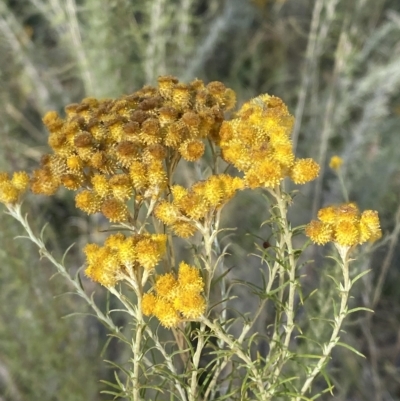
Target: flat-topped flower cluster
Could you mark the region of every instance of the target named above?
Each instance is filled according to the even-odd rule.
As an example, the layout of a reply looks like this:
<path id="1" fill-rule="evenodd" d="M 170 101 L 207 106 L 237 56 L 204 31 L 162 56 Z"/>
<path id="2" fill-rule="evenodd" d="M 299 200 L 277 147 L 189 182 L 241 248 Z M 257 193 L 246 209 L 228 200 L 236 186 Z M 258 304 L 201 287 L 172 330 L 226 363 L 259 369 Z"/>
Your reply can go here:
<path id="1" fill-rule="evenodd" d="M 235 115 L 225 115 L 235 106 L 236 94 L 220 82 L 212 82 L 206 85 L 199 79 L 186 84 L 169 75 L 158 78 L 158 87 L 146 86 L 132 94 L 113 99 L 85 98 L 81 103 L 68 105 L 63 118 L 55 110 L 47 113 L 42 120 L 50 133 L 48 142 L 53 152 L 43 156 L 40 168 L 34 171 L 31 178 L 26 172 L 17 172 L 11 177 L 6 173 L 0 173 L 0 202 L 10 206 L 18 204 L 28 187 L 34 194 L 53 195 L 61 187 L 74 191 L 76 206 L 88 214 L 101 213 L 112 223 L 116 223 L 133 233 L 127 236 L 121 233 L 110 235 L 102 246 L 89 243 L 85 249 L 87 262 L 86 275 L 95 281 L 109 288 L 124 280 L 143 286 L 149 276 L 154 275 L 153 287 L 143 298 L 142 311 L 147 315 L 155 315 L 166 327 L 174 327 L 183 319 L 196 319 L 205 311 L 206 301 L 201 294 L 204 290 L 203 271 L 181 262 L 178 273 L 173 265 L 165 275 L 157 275 L 155 269 L 166 253 L 168 237 L 165 233 L 187 238 L 206 227 L 238 190 L 261 188 L 276 189 L 284 178 L 289 178 L 296 184 L 304 184 L 318 177 L 319 165 L 312 159 L 298 159 L 294 155 L 290 136 L 294 120 L 282 100 L 271 95 L 261 95 L 245 103 Z M 345 246 L 350 246 L 380 237 L 379 219 L 375 211 L 366 211 L 361 214 L 353 203 L 342 206 L 324 208 L 318 213 L 319 221 L 310 222 L 305 233 L 318 245 L 333 241 Z M 212 154 L 239 170 L 234 174 L 215 174 L 186 188 L 174 183 L 174 172 L 180 160 L 195 162 L 202 158 L 207 144 L 212 148 Z M 158 233 L 147 232 L 147 223 L 138 221 L 142 207 L 147 210 L 147 215 L 158 219 L 162 228 Z"/>
<path id="2" fill-rule="evenodd" d="M 320 209 L 318 213 L 318 217 L 319 221 L 315 220 L 311 221 L 306 227 L 305 231 L 307 236 L 309 236 L 311 240 L 317 244 L 322 245 L 332 241 L 343 247 L 351 247 L 357 244 L 361 244 L 367 241 L 374 241 L 380 238 L 382 234 L 381 232 L 379 219 L 377 211 L 367 210 L 361 213 L 355 203 L 348 203 L 338 206 L 330 206 Z"/>

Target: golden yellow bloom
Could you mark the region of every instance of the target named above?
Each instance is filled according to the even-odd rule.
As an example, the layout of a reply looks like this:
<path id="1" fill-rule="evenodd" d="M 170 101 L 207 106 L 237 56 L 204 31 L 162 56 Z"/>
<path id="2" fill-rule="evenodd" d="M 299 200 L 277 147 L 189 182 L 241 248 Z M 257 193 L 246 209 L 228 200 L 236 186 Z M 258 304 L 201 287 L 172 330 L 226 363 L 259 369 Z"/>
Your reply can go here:
<path id="1" fill-rule="evenodd" d="M 137 260 L 141 266 L 143 266 L 146 270 L 150 270 L 154 268 L 158 263 L 161 259 L 166 249 L 166 244 L 167 236 L 163 234 L 153 234 L 139 240 L 137 244 L 136 243 Z"/>
<path id="2" fill-rule="evenodd" d="M 191 291 L 180 289 L 177 294 L 174 300 L 173 305 L 186 319 L 198 319 L 204 312 L 206 308 L 206 303 L 203 297 L 199 294 Z"/>
<path id="3" fill-rule="evenodd" d="M 195 234 L 197 230 L 197 229 L 193 224 L 183 221 L 178 221 L 171 226 L 176 235 L 182 238 L 188 238 Z"/>
<path id="4" fill-rule="evenodd" d="M 164 200 L 159 203 L 155 209 L 155 216 L 165 224 L 170 225 L 174 224 L 178 219 L 180 215 L 178 208 L 174 205 Z"/>
<path id="5" fill-rule="evenodd" d="M 153 314 L 154 313 L 157 302 L 156 296 L 154 294 L 150 293 L 146 293 L 143 297 L 142 302 L 142 311 L 144 315 L 149 316 Z"/>
<path id="6" fill-rule="evenodd" d="M 170 106 L 164 106 L 159 109 L 159 120 L 161 127 L 171 124 L 176 121 L 176 120 L 178 116 L 178 111 L 172 107 Z"/>
<path id="7" fill-rule="evenodd" d="M 323 245 L 332 240 L 333 231 L 331 226 L 322 222 L 316 221 L 312 221 L 306 226 L 305 231 L 306 235 L 316 244 Z"/>
<path id="8" fill-rule="evenodd" d="M 173 273 L 169 273 L 156 277 L 155 294 L 149 293 L 144 296 L 142 304 L 142 312 L 147 315 L 153 314 L 160 320 L 161 324 L 168 328 L 175 327 L 184 318 L 192 320 L 200 317 L 204 312 L 206 308 L 206 300 L 200 295 L 204 288 L 204 283 L 198 269 L 183 262 L 179 265 L 178 281 Z"/>
<path id="9" fill-rule="evenodd" d="M 159 76 L 157 82 L 158 80 L 158 85 L 160 94 L 166 99 L 170 99 L 172 96 L 172 90 L 177 83 L 179 82 L 177 78 L 172 76 Z"/>
<path id="10" fill-rule="evenodd" d="M 76 190 L 82 187 L 84 181 L 83 180 L 83 175 L 75 174 L 65 174 L 61 176 L 61 182 L 64 186 L 66 188 L 70 190 Z"/>
<path id="11" fill-rule="evenodd" d="M 295 156 L 292 149 L 292 143 L 288 140 L 283 143 L 282 143 L 275 147 L 273 149 L 271 152 L 271 156 L 274 160 L 278 161 L 281 165 L 286 167 L 290 167 L 294 164 Z"/>
<path id="12" fill-rule="evenodd" d="M 355 222 L 351 222 L 346 220 L 344 221 L 339 221 L 335 228 L 335 236 L 334 241 L 340 245 L 344 246 L 348 246 L 350 247 L 358 243 L 359 243 L 360 230 L 358 224 Z"/>
<path id="13" fill-rule="evenodd" d="M 184 110 L 188 108 L 190 105 L 191 98 L 191 94 L 190 89 L 188 85 L 182 83 L 178 83 L 173 87 L 172 92 L 172 102 L 173 106 L 180 110 Z"/>
<path id="14" fill-rule="evenodd" d="M 92 214 L 96 213 L 100 211 L 101 203 L 101 199 L 99 196 L 88 190 L 84 190 L 76 195 L 75 200 L 76 207 L 77 207 L 82 210 L 86 213 L 88 214 Z"/>
<path id="15" fill-rule="evenodd" d="M 337 171 L 339 170 L 343 163 L 343 159 L 336 155 L 334 156 L 332 156 L 330 160 L 329 167 L 334 170 Z"/>
<path id="16" fill-rule="evenodd" d="M 153 160 L 147 167 L 147 175 L 150 185 L 155 187 L 162 188 L 162 189 L 166 187 L 167 181 L 168 181 L 166 173 L 164 169 L 163 162 L 158 160 Z"/>
<path id="17" fill-rule="evenodd" d="M 148 178 L 146 168 L 141 162 L 137 161 L 133 161 L 131 165 L 130 166 L 129 174 L 135 189 L 137 190 L 141 190 L 146 188 L 148 184 Z"/>
<path id="18" fill-rule="evenodd" d="M 8 173 L 4 172 L 0 172 L 0 184 L 2 183 L 10 180 L 9 175 Z"/>
<path id="19" fill-rule="evenodd" d="M 305 159 L 297 159 L 294 164 L 290 171 L 290 177 L 295 184 L 304 184 L 315 179 L 318 176 L 320 168 L 318 164 L 311 158 Z"/>
<path id="20" fill-rule="evenodd" d="M 340 206 L 336 208 L 337 222 L 346 221 L 354 223 L 355 222 L 360 219 L 359 218 L 359 210 L 356 204 L 354 203 L 348 203 Z"/>
<path id="21" fill-rule="evenodd" d="M 150 164 L 153 160 L 156 161 L 160 161 L 164 160 L 167 156 L 167 152 L 165 147 L 159 144 L 155 144 L 146 147 L 143 152 L 142 159 L 146 164 Z"/>
<path id="22" fill-rule="evenodd" d="M 83 167 L 83 162 L 78 155 L 72 155 L 68 157 L 66 163 L 68 168 L 74 172 L 79 171 L 81 171 Z"/>
<path id="23" fill-rule="evenodd" d="M 86 256 L 87 263 L 90 265 L 94 264 L 97 260 L 98 254 L 100 248 L 97 244 L 91 243 L 90 243 L 86 245 L 83 250 Z"/>
<path id="24" fill-rule="evenodd" d="M 84 251 L 86 255 L 88 265 L 85 271 L 85 274 L 94 281 L 99 283 L 104 286 L 109 287 L 113 287 L 121 277 L 120 276 L 121 265 L 120 267 L 116 253 L 107 247 L 99 247 L 94 244 L 89 244 L 85 247 Z"/>
<path id="25" fill-rule="evenodd" d="M 123 243 L 124 243 L 125 238 L 124 234 L 120 233 L 115 233 L 117 234 L 113 234 L 108 237 L 107 238 L 104 243 L 104 246 L 111 249 L 113 251 L 118 251 Z"/>
<path id="26" fill-rule="evenodd" d="M 201 276 L 198 268 L 191 266 L 184 262 L 180 262 L 179 269 L 178 279 L 179 287 L 185 290 L 195 292 L 202 292 L 204 289 L 204 282 Z"/>
<path id="27" fill-rule="evenodd" d="M 55 132 L 61 129 L 61 128 L 63 124 L 63 120 L 61 119 L 56 111 L 50 111 L 45 114 L 45 115 L 42 120 L 50 132 Z"/>
<path id="28" fill-rule="evenodd" d="M 115 152 L 118 162 L 120 162 L 123 167 L 128 168 L 134 161 L 138 159 L 139 155 L 139 152 L 137 147 L 134 143 L 127 141 L 121 141 L 116 147 Z"/>
<path id="29" fill-rule="evenodd" d="M 191 190 L 186 197 L 182 198 L 179 202 L 179 208 L 182 213 L 187 216 L 194 220 L 198 220 L 202 219 L 206 215 L 209 210 L 209 208 L 206 200 L 202 194 L 197 193 L 193 190 Z M 197 183 L 198 186 L 203 186 L 203 183 Z"/>
<path id="30" fill-rule="evenodd" d="M 332 225 L 335 223 L 337 215 L 336 212 L 336 208 L 332 206 L 328 206 L 328 207 L 323 208 L 318 211 L 318 219 L 324 223 Z"/>
<path id="31" fill-rule="evenodd" d="M 20 192 L 10 181 L 6 182 L 8 181 L 0 183 L 0 202 L 6 204 L 12 204 L 17 202 Z"/>
<path id="32" fill-rule="evenodd" d="M 138 241 L 138 239 L 134 236 L 132 236 L 127 238 L 119 245 L 118 250 L 118 257 L 121 263 L 126 266 L 133 266 L 134 262 L 137 260 L 137 256 L 136 245 Z"/>
<path id="33" fill-rule="evenodd" d="M 172 300 L 175 294 L 173 293 L 176 291 L 177 285 L 177 281 L 172 273 L 167 273 L 165 274 L 157 277 L 155 286 L 155 290 L 158 296 L 163 297 L 167 299 Z"/>
<path id="34" fill-rule="evenodd" d="M 183 142 L 179 148 L 179 151 L 182 156 L 185 160 L 193 162 L 199 159 L 200 159 L 204 152 L 205 148 L 205 146 L 203 142 L 199 140 L 188 140 L 184 142 Z"/>
<path id="35" fill-rule="evenodd" d="M 323 244 L 329 241 L 335 242 L 338 246 L 349 249 L 358 243 L 361 244 L 368 240 L 373 241 L 381 237 L 381 233 L 378 215 L 376 211 L 369 210 L 365 211 L 360 215 L 358 207 L 355 203 L 348 203 L 338 206 L 331 206 L 321 209 L 318 213 L 318 217 L 321 221 L 313 221 L 306 226 L 306 235 L 310 237 L 312 241 L 319 244 Z"/>
<path id="36" fill-rule="evenodd" d="M 133 187 L 130 178 L 127 174 L 119 174 L 114 176 L 109 180 L 109 184 L 113 195 L 117 200 L 124 201 L 130 199 L 133 193 Z"/>
<path id="37" fill-rule="evenodd" d="M 140 138 L 142 140 L 144 144 L 149 145 L 157 144 L 157 143 L 161 142 L 162 138 L 159 133 L 160 133 L 160 129 L 158 120 L 155 118 L 149 118 L 143 122 L 141 129 Z"/>
<path id="38" fill-rule="evenodd" d="M 188 190 L 182 186 L 178 185 L 173 185 L 171 188 L 171 192 L 173 196 L 174 200 L 174 204 L 179 208 L 181 207 L 180 204 L 181 201 L 186 198 L 188 194 Z"/>
<path id="39" fill-rule="evenodd" d="M 182 121 L 176 121 L 168 126 L 166 132 L 165 138 L 164 140 L 164 144 L 168 147 L 175 149 L 179 148 L 179 146 L 183 140 L 185 136 L 185 132 L 186 128 Z"/>
<path id="40" fill-rule="evenodd" d="M 367 240 L 374 241 L 382 237 L 382 233 L 380 227 L 379 217 L 377 212 L 372 210 L 367 210 L 362 213 L 360 220 L 360 243 L 367 241 Z"/>
<path id="41" fill-rule="evenodd" d="M 279 163 L 269 159 L 265 159 L 265 160 L 259 163 L 253 168 L 248 171 L 245 175 L 244 180 L 245 185 L 252 189 L 263 186 L 267 187 L 272 188 L 279 184 L 284 177 L 284 173 Z"/>
<path id="42" fill-rule="evenodd" d="M 103 201 L 101 205 L 101 211 L 104 215 L 106 217 L 112 222 L 123 222 L 129 219 L 129 211 L 127 205 L 123 202 L 114 198 L 110 198 Z"/>
<path id="43" fill-rule="evenodd" d="M 33 176 L 31 182 L 31 189 L 33 193 L 37 194 L 41 194 L 49 196 L 55 194 L 58 189 L 60 184 L 60 180 L 56 177 L 54 177 L 48 169 L 38 169 L 33 172 Z"/>
<path id="44" fill-rule="evenodd" d="M 160 321 L 160 322 L 164 327 L 169 328 L 175 327 L 180 323 L 181 319 L 177 311 L 171 302 L 163 298 L 157 298 L 156 304 L 154 308 L 154 314 Z"/>
<path id="45" fill-rule="evenodd" d="M 103 199 L 107 197 L 111 194 L 111 189 L 110 185 L 106 176 L 101 174 L 96 174 L 91 177 L 91 181 L 93 188 L 94 192 L 101 198 Z"/>
<path id="46" fill-rule="evenodd" d="M 13 175 L 11 182 L 12 184 L 18 191 L 23 192 L 27 189 L 29 185 L 30 179 L 28 175 L 25 171 L 21 171 L 19 172 L 15 172 Z"/>

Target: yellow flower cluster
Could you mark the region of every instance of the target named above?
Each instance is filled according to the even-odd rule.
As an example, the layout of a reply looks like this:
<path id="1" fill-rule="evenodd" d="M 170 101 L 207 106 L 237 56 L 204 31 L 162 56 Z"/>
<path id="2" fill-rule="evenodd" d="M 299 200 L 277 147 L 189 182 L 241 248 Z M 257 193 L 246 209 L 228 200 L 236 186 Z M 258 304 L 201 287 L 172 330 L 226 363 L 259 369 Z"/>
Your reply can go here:
<path id="1" fill-rule="evenodd" d="M 102 247 L 92 243 L 86 245 L 84 251 L 86 255 L 87 267 L 84 273 L 94 281 L 99 283 L 107 287 L 113 287 L 118 281 L 123 279 L 124 275 L 128 275 L 135 269 L 142 267 L 147 270 L 154 269 L 161 259 L 166 250 L 166 243 L 167 237 L 163 234 L 142 234 L 125 237 L 121 232 L 108 237 Z"/>
<path id="2" fill-rule="evenodd" d="M 139 202 L 144 198 L 158 198 L 167 187 L 167 172 L 176 165 L 181 157 L 189 161 L 196 161 L 203 155 L 205 147 L 203 142 L 206 138 L 217 142 L 219 129 L 224 118 L 224 111 L 231 109 L 235 103 L 235 93 L 219 82 L 212 82 L 206 85 L 200 79 L 187 84 L 179 83 L 177 79 L 171 76 L 163 76 L 158 78 L 158 87 L 146 86 L 134 93 L 117 99 L 98 100 L 93 98 L 86 98 L 79 104 L 71 104 L 65 108 L 66 118 L 62 118 L 54 111 L 48 112 L 42 120 L 50 132 L 49 142 L 54 154 L 45 155 L 42 159 L 40 169 L 34 171 L 31 186 L 33 193 L 53 195 L 61 185 L 71 190 L 84 189 L 76 195 L 76 206 L 89 214 L 101 211 L 111 222 L 121 222 L 130 218 L 126 202 L 133 197 Z"/>
<path id="3" fill-rule="evenodd" d="M 330 241 L 332 241 L 344 247 L 349 247 L 369 241 L 374 241 L 380 238 L 382 234 L 381 232 L 379 219 L 377 211 L 367 210 L 360 214 L 358 207 L 353 203 L 348 203 L 340 206 L 329 206 L 319 210 L 318 215 L 319 221 L 311 221 L 306 227 L 305 231 L 307 236 L 315 243 L 322 245 Z"/>
<path id="4" fill-rule="evenodd" d="M 303 184 L 316 178 L 319 172 L 319 166 L 313 159 L 296 159 L 293 152 L 290 137 L 294 119 L 289 113 L 283 101 L 277 97 L 266 95 L 261 95 L 244 104 L 233 120 L 223 122 L 220 133 L 220 144 L 223 158 L 244 173 L 244 182 L 246 186 L 251 188 L 264 187 L 272 188 L 279 184 L 282 179 L 288 176 L 297 184 Z"/>
<path id="5" fill-rule="evenodd" d="M 338 171 L 341 167 L 343 163 L 343 159 L 340 157 L 336 155 L 335 155 L 331 157 L 329 165 L 330 168 L 336 171 Z"/>
<path id="6" fill-rule="evenodd" d="M 201 294 L 204 289 L 204 283 L 202 278 L 198 269 L 183 262 L 179 265 L 178 279 L 171 272 L 157 277 L 155 285 L 154 292 L 150 292 L 144 295 L 142 302 L 142 310 L 145 315 L 155 315 L 160 321 L 162 325 L 168 328 L 175 327 L 184 319 L 189 320 L 197 319 L 204 313 L 206 306 L 205 300 Z"/>
<path id="7" fill-rule="evenodd" d="M 30 179 L 27 173 L 22 171 L 23 172 L 15 172 L 11 179 L 8 174 L 4 172 L 0 172 L 0 202 L 6 204 L 13 204 L 17 203 L 20 197 L 28 188 Z"/>
<path id="8" fill-rule="evenodd" d="M 173 202 L 161 201 L 157 206 L 155 210 L 156 217 L 166 224 L 170 226 L 178 236 L 186 238 L 192 235 L 196 230 L 195 226 L 188 220 L 194 220 L 198 221 L 204 218 L 210 212 L 221 207 L 231 199 L 235 195 L 236 191 L 243 188 L 243 180 L 237 177 L 233 177 L 225 174 L 213 175 L 206 180 L 195 183 L 189 190 L 179 185 L 175 185 L 171 187 L 171 192 L 173 196 Z"/>

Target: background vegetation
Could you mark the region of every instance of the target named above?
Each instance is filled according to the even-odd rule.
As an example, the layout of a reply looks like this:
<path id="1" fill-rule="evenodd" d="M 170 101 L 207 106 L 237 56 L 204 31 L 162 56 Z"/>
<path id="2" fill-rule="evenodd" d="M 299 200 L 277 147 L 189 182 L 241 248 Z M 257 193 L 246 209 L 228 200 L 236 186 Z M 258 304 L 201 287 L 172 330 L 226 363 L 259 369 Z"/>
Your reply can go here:
<path id="1" fill-rule="evenodd" d="M 379 247 L 364 250 L 354 269 L 373 269 L 356 287 L 355 301 L 375 310 L 374 314 L 357 314 L 346 326 L 345 340 L 367 356 L 365 360 L 344 349 L 336 351 L 330 369 L 335 387 L 334 400 L 400 400 L 400 282 L 398 237 L 400 233 L 400 37 L 400 4 L 398 0 L 105 0 L 2 0 L 0 4 L 0 169 L 9 171 L 34 168 L 47 148 L 47 136 L 40 119 L 48 109 L 61 111 L 66 104 L 79 101 L 85 96 L 110 97 L 132 92 L 145 84 L 154 84 L 158 75 L 168 73 L 187 81 L 197 77 L 205 81 L 220 80 L 237 92 L 239 104 L 251 97 L 265 92 L 281 96 L 297 119 L 292 139 L 300 157 L 314 157 L 322 166 L 320 179 L 298 194 L 292 216 L 294 225 L 308 222 L 320 206 L 343 201 L 338 178 L 328 167 L 329 157 L 336 153 L 344 159 L 344 180 L 350 196 L 362 208 L 379 210 L 385 236 Z M 86 306 L 78 299 L 68 296 L 56 297 L 69 289 L 56 277 L 49 281 L 53 273 L 27 241 L 13 239 L 21 230 L 11 218 L 0 213 L 0 400 L 14 401 L 25 400 L 101 400 L 99 379 L 113 376 L 102 362 L 102 358 L 124 361 L 123 349 L 113 342 L 98 356 L 107 340 L 105 330 L 91 317 L 62 318 L 72 312 L 86 312 Z M 49 245 L 58 256 L 73 242 L 77 243 L 68 260 L 74 270 L 83 263 L 81 248 L 87 241 L 96 241 L 98 223 L 75 210 L 73 199 L 61 192 L 56 198 L 32 197 L 27 201 L 31 218 L 39 229 L 46 221 L 50 223 L 47 235 Z M 233 202 L 225 212 L 225 225 L 238 227 L 233 240 L 231 264 L 233 277 L 247 277 L 258 270 L 257 260 L 243 258 L 254 249 L 255 236 L 268 237 L 268 231 L 259 229 L 259 223 L 268 217 L 255 196 L 243 193 Z M 306 256 L 316 262 L 305 267 L 305 286 L 321 288 L 310 307 L 300 313 L 299 318 L 327 313 L 327 283 L 319 279 L 318 270 L 331 268 L 318 250 L 312 248 Z M 101 301 L 102 289 L 87 283 Z M 255 306 L 245 297 L 248 310 Z M 315 325 L 315 336 L 322 335 Z"/>

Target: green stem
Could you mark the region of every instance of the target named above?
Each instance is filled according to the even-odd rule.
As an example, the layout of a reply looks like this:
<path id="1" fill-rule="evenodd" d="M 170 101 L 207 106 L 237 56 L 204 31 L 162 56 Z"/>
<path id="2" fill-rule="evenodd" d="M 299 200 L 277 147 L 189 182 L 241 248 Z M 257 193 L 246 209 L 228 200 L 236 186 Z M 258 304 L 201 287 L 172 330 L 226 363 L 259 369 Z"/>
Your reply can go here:
<path id="1" fill-rule="evenodd" d="M 301 389 L 300 393 L 301 395 L 296 398 L 296 401 L 300 401 L 305 393 L 310 387 L 314 379 L 321 371 L 327 362 L 327 361 L 330 356 L 333 349 L 336 345 L 340 338 L 339 333 L 344 320 L 347 315 L 347 307 L 349 298 L 349 294 L 352 284 L 349 275 L 349 261 L 348 257 L 349 253 L 349 248 L 337 246 L 343 262 L 342 266 L 343 282 L 340 288 L 340 292 L 341 300 L 339 312 L 335 317 L 333 330 L 329 341 L 322 346 L 323 354 L 314 368 L 308 375 L 304 384 Z"/>
<path id="2" fill-rule="evenodd" d="M 103 314 L 103 313 L 97 306 L 91 297 L 86 294 L 79 281 L 73 279 L 68 273 L 63 265 L 57 261 L 47 249 L 43 241 L 34 234 L 27 220 L 27 217 L 22 215 L 21 211 L 21 207 L 20 203 L 15 205 L 6 205 L 10 215 L 16 219 L 23 227 L 28 235 L 28 239 L 36 245 L 39 249 L 39 253 L 51 262 L 56 267 L 59 274 L 66 279 L 71 284 L 72 284 L 77 294 L 85 300 L 96 314 L 99 320 L 107 327 L 119 337 L 122 337 L 122 333 L 109 316 Z"/>
<path id="3" fill-rule="evenodd" d="M 263 401 L 268 401 L 267 395 L 264 389 L 264 385 L 262 377 L 249 356 L 245 354 L 240 345 L 237 341 L 231 339 L 228 334 L 226 334 L 222 328 L 216 323 L 211 322 L 210 320 L 203 316 L 201 319 L 202 322 L 213 331 L 217 337 L 222 339 L 230 348 L 232 352 L 240 358 L 247 366 L 247 367 L 251 372 L 254 378 L 256 384 L 259 391 L 260 399 Z"/>
<path id="4" fill-rule="evenodd" d="M 288 271 L 289 275 L 289 290 L 288 299 L 285 308 L 286 319 L 285 334 L 281 355 L 269 383 L 269 396 L 271 397 L 275 392 L 276 386 L 274 386 L 287 359 L 289 354 L 289 347 L 292 334 L 295 326 L 294 323 L 294 310 L 296 287 L 296 264 L 292 242 L 292 234 L 287 217 L 287 203 L 282 194 L 279 186 L 277 186 L 273 192 L 271 189 L 270 193 L 275 197 L 279 211 L 280 224 L 283 230 L 283 237 L 287 252 L 287 256 L 289 263 L 289 267 Z M 274 335 L 278 332 L 275 329 Z M 281 286 L 284 283 L 280 283 Z"/>

